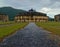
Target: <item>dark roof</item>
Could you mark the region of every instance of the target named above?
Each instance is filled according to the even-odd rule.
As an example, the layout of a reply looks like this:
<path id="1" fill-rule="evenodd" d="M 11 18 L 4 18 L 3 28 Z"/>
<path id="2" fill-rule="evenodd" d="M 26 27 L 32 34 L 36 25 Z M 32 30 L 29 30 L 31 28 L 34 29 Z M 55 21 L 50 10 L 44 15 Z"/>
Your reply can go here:
<path id="1" fill-rule="evenodd" d="M 28 12 L 19 13 L 18 16 L 47 16 L 47 14 L 39 12 L 37 12 L 31 9 L 32 10 L 26 11 Z"/>
<path id="2" fill-rule="evenodd" d="M 29 11 L 30 12 L 37 12 L 35 10 L 31 8 Z"/>
<path id="3" fill-rule="evenodd" d="M 54 16 L 59 16 L 60 18 L 60 14 L 58 14 Z"/>

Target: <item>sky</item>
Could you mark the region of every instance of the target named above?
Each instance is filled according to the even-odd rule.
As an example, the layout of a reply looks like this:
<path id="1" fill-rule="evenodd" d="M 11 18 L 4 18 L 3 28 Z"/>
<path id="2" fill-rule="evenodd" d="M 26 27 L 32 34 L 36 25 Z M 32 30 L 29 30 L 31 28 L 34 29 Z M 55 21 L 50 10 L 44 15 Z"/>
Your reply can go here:
<path id="1" fill-rule="evenodd" d="M 0 7 L 8 7 L 6 6 L 12 7 L 18 9 L 28 10 L 32 8 L 37 11 L 42 12 L 48 14 L 46 15 L 52 18 L 54 18 L 54 15 L 59 14 L 60 14 L 60 0 L 0 0 Z"/>

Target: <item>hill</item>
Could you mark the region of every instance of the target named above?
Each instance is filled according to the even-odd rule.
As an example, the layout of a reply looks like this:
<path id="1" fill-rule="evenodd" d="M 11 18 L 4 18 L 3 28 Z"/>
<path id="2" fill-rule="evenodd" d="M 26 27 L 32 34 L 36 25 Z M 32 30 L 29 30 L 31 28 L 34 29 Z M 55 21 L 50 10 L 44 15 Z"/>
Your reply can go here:
<path id="1" fill-rule="evenodd" d="M 19 13 L 23 12 L 27 12 L 25 10 L 19 9 L 15 9 L 11 7 L 1 7 L 0 9 L 0 13 L 7 14 L 8 15 L 10 20 L 13 20 L 15 16 Z"/>

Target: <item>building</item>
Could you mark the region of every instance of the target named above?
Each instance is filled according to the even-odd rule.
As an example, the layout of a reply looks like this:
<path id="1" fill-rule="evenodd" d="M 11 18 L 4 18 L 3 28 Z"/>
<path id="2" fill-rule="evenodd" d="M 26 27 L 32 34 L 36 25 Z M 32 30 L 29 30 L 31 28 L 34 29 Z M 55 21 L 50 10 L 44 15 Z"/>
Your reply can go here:
<path id="1" fill-rule="evenodd" d="M 8 15 L 4 14 L 0 14 L 0 21 L 5 22 L 7 22 L 9 20 Z"/>
<path id="2" fill-rule="evenodd" d="M 48 16 L 45 14 L 40 12 L 36 12 L 36 11 L 32 9 L 27 12 L 21 13 L 16 16 L 15 17 L 15 22 L 42 22 L 43 21 L 44 22 L 48 21 Z"/>
<path id="3" fill-rule="evenodd" d="M 60 14 L 56 15 L 54 17 L 55 22 L 56 21 L 60 21 Z"/>

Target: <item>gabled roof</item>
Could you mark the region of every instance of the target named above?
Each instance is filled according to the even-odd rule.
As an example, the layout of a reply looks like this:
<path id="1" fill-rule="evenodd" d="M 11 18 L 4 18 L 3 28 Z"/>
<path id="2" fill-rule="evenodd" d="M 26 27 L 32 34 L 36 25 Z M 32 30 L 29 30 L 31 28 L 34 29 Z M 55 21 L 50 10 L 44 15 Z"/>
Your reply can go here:
<path id="1" fill-rule="evenodd" d="M 17 15 L 22 16 L 47 16 L 47 14 L 39 12 L 37 12 L 31 9 L 32 10 L 30 10 L 26 12 L 20 13 Z"/>
<path id="2" fill-rule="evenodd" d="M 60 14 L 56 14 L 58 15 L 54 15 L 56 16 L 60 16 Z"/>

